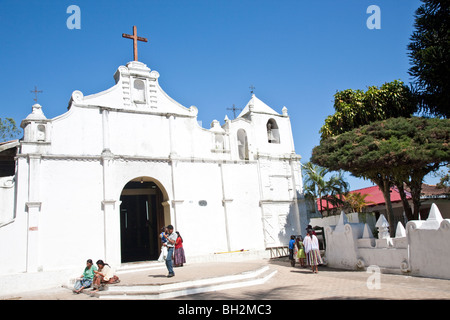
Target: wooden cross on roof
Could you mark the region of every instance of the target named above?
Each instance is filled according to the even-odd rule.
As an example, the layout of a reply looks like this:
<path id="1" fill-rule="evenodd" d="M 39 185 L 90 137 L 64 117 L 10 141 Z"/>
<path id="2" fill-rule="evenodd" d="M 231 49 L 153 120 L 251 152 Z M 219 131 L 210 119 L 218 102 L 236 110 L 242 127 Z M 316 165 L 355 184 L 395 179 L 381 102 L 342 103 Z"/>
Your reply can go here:
<path id="1" fill-rule="evenodd" d="M 122 35 L 123 38 L 133 39 L 133 47 L 134 57 L 134 61 L 138 61 L 138 54 L 137 41 L 148 42 L 148 39 L 146 38 L 138 37 L 137 34 L 137 27 L 135 26 L 133 26 L 133 35 L 123 34 Z"/>
<path id="2" fill-rule="evenodd" d="M 252 85 L 249 87 L 251 90 L 251 94 L 253 95 L 255 87 Z"/>
<path id="3" fill-rule="evenodd" d="M 35 94 L 35 98 L 33 100 L 37 103 L 38 100 L 37 95 L 38 93 L 42 93 L 43 92 L 42 90 L 40 91 L 37 90 L 37 86 L 35 86 L 35 89 L 30 92 Z"/>

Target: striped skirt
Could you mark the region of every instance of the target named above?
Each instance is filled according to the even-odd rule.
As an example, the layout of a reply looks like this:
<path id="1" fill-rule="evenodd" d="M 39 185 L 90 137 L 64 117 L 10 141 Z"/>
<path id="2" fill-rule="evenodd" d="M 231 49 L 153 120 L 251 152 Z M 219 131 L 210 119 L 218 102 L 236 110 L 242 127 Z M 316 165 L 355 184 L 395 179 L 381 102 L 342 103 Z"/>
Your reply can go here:
<path id="1" fill-rule="evenodd" d="M 306 254 L 307 264 L 311 266 L 315 266 L 318 265 L 323 264 L 323 262 L 319 250 L 315 249 L 310 251 Z"/>
<path id="2" fill-rule="evenodd" d="M 174 265 L 180 265 L 186 263 L 185 255 L 183 247 L 177 248 L 179 249 L 175 248 L 174 250 L 173 261 Z"/>

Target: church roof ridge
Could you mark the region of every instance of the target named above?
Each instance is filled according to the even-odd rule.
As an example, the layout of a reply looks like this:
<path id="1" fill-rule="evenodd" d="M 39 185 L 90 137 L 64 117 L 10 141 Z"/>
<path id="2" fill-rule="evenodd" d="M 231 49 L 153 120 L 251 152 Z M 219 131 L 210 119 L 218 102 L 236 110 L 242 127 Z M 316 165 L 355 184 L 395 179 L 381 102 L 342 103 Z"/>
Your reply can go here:
<path id="1" fill-rule="evenodd" d="M 280 114 L 274 110 L 269 106 L 261 100 L 253 93 L 251 98 L 240 114 L 239 114 L 237 118 L 243 117 L 245 115 L 250 112 L 270 114 L 277 115 L 279 116 Z"/>

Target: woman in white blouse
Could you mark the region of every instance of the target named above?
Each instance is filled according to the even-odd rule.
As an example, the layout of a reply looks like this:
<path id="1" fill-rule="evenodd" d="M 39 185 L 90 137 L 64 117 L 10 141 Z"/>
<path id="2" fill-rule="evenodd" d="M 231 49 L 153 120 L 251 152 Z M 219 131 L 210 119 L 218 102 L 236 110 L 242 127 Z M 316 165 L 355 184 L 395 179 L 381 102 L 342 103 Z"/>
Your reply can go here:
<path id="1" fill-rule="evenodd" d="M 312 229 L 308 229 L 307 234 L 303 242 L 306 256 L 307 262 L 311 267 L 313 273 L 318 273 L 318 265 L 323 263 L 320 253 L 319 247 L 319 243 L 317 238 L 313 233 Z"/>
<path id="2" fill-rule="evenodd" d="M 104 290 L 106 285 L 109 284 L 113 284 L 118 283 L 120 282 L 119 278 L 115 275 L 111 267 L 106 263 L 102 261 L 104 260 L 98 260 L 96 263 L 98 267 L 98 271 L 94 271 L 95 274 L 93 284 L 93 290 L 91 291 L 99 291 Z"/>

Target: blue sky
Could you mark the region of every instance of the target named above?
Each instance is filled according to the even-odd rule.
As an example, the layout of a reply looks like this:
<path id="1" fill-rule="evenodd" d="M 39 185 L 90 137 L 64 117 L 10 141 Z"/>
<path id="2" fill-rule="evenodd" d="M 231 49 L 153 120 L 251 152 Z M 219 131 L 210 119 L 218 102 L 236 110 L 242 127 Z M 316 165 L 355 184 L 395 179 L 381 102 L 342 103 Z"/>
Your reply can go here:
<path id="1" fill-rule="evenodd" d="M 183 0 L 107 1 L 51 0 L 29 1 L 0 0 L 0 60 L 2 64 L 2 75 L 0 79 L 0 118 L 11 117 L 18 123 L 30 113 L 34 95 L 30 92 L 36 86 L 44 92 L 37 96 L 47 118 L 53 118 L 65 112 L 73 90 L 80 90 L 86 95 L 102 91 L 114 85 L 113 75 L 118 67 L 132 60 L 132 41 L 121 37 L 122 33 L 132 33 L 132 26 L 136 25 L 140 36 L 149 38 L 149 43 L 139 43 L 139 60 L 160 73 L 160 85 L 173 98 L 188 108 L 194 104 L 199 110 L 198 118 L 206 129 L 215 118 L 222 123 L 226 113 L 231 119 L 234 115 L 227 109 L 233 106 L 243 108 L 251 97 L 249 86 L 254 85 L 256 95 L 279 113 L 286 105 L 291 119 L 296 151 L 307 162 L 314 146 L 318 145 L 320 140 L 319 130 L 327 116 L 333 113 L 333 96 L 337 90 L 361 89 L 399 79 L 409 84 L 407 46 L 413 28 L 414 12 L 420 5 L 420 0 L 328 0 L 320 1 L 292 0 Z M 69 5 L 77 5 L 81 10 L 81 29 L 68 30 L 66 22 L 71 15 L 66 12 Z M 371 15 L 365 12 L 370 5 L 377 5 L 381 10 L 381 29 L 367 29 L 366 22 Z M 347 177 L 352 189 L 370 186 L 371 182 Z"/>

